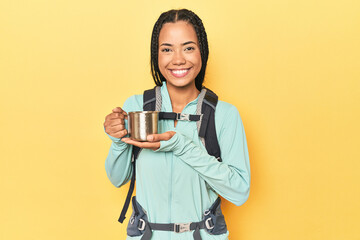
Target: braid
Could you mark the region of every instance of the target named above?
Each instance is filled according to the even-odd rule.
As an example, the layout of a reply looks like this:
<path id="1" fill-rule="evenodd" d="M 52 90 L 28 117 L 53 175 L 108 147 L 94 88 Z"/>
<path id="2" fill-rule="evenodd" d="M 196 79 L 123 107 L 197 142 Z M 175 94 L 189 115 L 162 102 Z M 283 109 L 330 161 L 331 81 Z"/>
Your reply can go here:
<path id="1" fill-rule="evenodd" d="M 159 69 L 158 62 L 158 51 L 159 47 L 158 44 L 159 38 L 159 34 L 161 29 L 164 24 L 170 22 L 174 23 L 178 21 L 185 21 L 190 23 L 194 28 L 198 39 L 201 57 L 202 62 L 202 66 L 200 71 L 195 80 L 196 89 L 201 90 L 205 75 L 209 52 L 207 37 L 207 35 L 201 19 L 193 12 L 189 10 L 185 9 L 175 10 L 174 9 L 168 11 L 161 14 L 159 18 L 156 22 L 153 29 L 152 33 L 151 42 L 151 73 L 155 83 L 157 86 L 161 86 L 163 81 L 166 81 L 165 77 L 161 73 Z"/>
<path id="2" fill-rule="evenodd" d="M 157 86 L 161 86 L 162 84 L 161 74 L 159 70 L 158 63 L 158 38 L 160 30 L 160 18 L 155 24 L 153 29 L 151 41 L 151 73 L 155 82 L 155 83 Z"/>

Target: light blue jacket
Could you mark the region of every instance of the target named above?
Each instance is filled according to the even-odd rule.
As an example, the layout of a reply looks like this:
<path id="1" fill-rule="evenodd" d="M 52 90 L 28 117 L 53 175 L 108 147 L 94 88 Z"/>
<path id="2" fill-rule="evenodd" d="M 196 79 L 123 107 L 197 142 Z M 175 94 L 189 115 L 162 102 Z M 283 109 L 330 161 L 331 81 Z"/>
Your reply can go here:
<path id="1" fill-rule="evenodd" d="M 219 195 L 238 206 L 242 205 L 248 198 L 250 182 L 250 171 L 249 158 L 245 133 L 242 121 L 236 107 L 223 101 L 219 101 L 216 108 L 215 117 L 215 125 L 223 162 L 219 162 L 215 157 L 209 155 L 198 136 L 196 122 L 184 121 L 178 121 L 176 128 L 173 120 L 159 120 L 159 132 L 172 131 L 177 132 L 169 141 L 161 141 L 161 147 L 156 151 L 145 149 L 141 151 L 136 162 L 136 198 L 140 205 L 147 211 L 149 222 L 158 223 L 184 223 L 201 221 L 204 211 L 209 208 Z M 112 142 L 105 164 L 106 174 L 114 186 L 119 187 L 125 184 L 131 179 L 132 171 L 131 158 L 132 146 L 120 141 L 120 139 L 109 136 Z M 152 240 L 193 240 L 193 232 L 176 233 L 167 231 L 153 231 Z M 135 111 L 142 111 L 143 101 L 143 95 L 134 95 L 125 101 L 123 108 L 126 112 Z M 162 103 L 162 112 L 172 112 L 172 107 L 166 84 L 161 87 Z M 221 235 L 210 235 L 202 228 L 200 232 L 203 240 L 227 240 L 229 232 Z M 186 105 L 182 113 L 195 114 L 198 98 Z M 128 237 L 127 240 L 140 239 L 141 237 Z"/>

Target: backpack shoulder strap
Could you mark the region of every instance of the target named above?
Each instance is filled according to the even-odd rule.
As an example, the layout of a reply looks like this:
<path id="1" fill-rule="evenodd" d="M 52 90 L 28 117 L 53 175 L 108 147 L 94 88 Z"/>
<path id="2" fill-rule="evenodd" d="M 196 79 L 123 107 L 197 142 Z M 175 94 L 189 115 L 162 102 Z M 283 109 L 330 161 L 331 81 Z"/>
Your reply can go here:
<path id="1" fill-rule="evenodd" d="M 160 111 L 161 109 L 162 100 L 161 93 L 161 87 L 159 86 L 155 86 L 154 88 L 150 89 L 144 91 L 143 98 L 143 111 Z M 133 146 L 133 161 L 135 161 L 141 149 L 139 147 Z"/>
<path id="2" fill-rule="evenodd" d="M 162 100 L 161 93 L 161 87 L 159 86 L 157 86 L 152 89 L 146 90 L 145 89 L 143 96 L 143 110 L 146 111 L 160 111 L 161 109 Z"/>
<path id="3" fill-rule="evenodd" d="M 160 111 L 162 102 L 161 97 L 160 87 L 156 85 L 153 89 L 145 90 L 143 96 L 143 110 L 146 111 Z M 121 224 L 125 220 L 125 216 L 129 206 L 130 200 L 134 190 L 136 178 L 136 165 L 135 163 L 139 153 L 140 153 L 141 149 L 141 148 L 134 146 L 133 145 L 132 158 L 132 165 L 133 171 L 131 181 L 125 202 L 119 218 L 118 220 Z"/>
<path id="4" fill-rule="evenodd" d="M 201 113 L 202 115 L 201 120 L 197 123 L 199 137 L 205 146 L 209 154 L 215 157 L 221 162 L 221 152 L 216 133 L 215 122 L 215 113 L 216 107 L 218 100 L 218 96 L 213 92 L 209 89 L 203 88 L 200 94 L 198 103 L 197 108 L 197 114 Z"/>

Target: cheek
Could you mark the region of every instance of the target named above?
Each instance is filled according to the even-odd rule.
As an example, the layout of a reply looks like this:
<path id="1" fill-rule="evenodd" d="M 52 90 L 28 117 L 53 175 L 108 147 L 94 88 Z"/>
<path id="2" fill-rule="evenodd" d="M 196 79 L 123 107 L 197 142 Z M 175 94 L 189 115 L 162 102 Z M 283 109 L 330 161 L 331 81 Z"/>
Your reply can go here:
<path id="1" fill-rule="evenodd" d="M 158 63 L 160 70 L 165 68 L 167 66 L 168 62 L 167 58 L 163 56 L 159 55 L 158 59 Z"/>
<path id="2" fill-rule="evenodd" d="M 196 64 L 197 64 L 199 69 L 201 69 L 202 65 L 201 55 L 199 52 L 196 56 Z"/>

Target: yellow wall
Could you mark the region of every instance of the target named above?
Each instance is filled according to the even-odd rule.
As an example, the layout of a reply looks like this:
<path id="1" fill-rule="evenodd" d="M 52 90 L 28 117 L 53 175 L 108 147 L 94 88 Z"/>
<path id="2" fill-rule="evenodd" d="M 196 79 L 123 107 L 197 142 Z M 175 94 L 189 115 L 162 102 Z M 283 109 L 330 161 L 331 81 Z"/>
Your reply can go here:
<path id="1" fill-rule="evenodd" d="M 203 19 L 210 44 L 210 56 L 207 73 L 206 86 L 216 91 L 222 100 L 230 102 L 238 107 L 245 126 L 250 154 L 252 179 L 250 199 L 240 208 L 228 202 L 223 205 L 232 240 L 305 240 L 351 240 L 360 239 L 359 221 L 360 215 L 360 157 L 359 148 L 360 126 L 360 2 L 355 0 L 313 0 L 291 1 L 287 0 L 219 1 L 148 1 L 40 0 L 26 1 L 0 0 L 0 7 L 0 145 L 0 190 L 0 239 L 54 240 L 61 239 L 125 239 L 126 226 L 116 222 L 128 187 L 118 189 L 112 186 L 105 173 L 104 162 L 111 142 L 103 131 L 104 118 L 115 106 L 121 106 L 126 98 L 153 86 L 149 65 L 150 37 L 153 25 L 160 13 L 169 9 L 185 7 L 193 10 Z"/>

